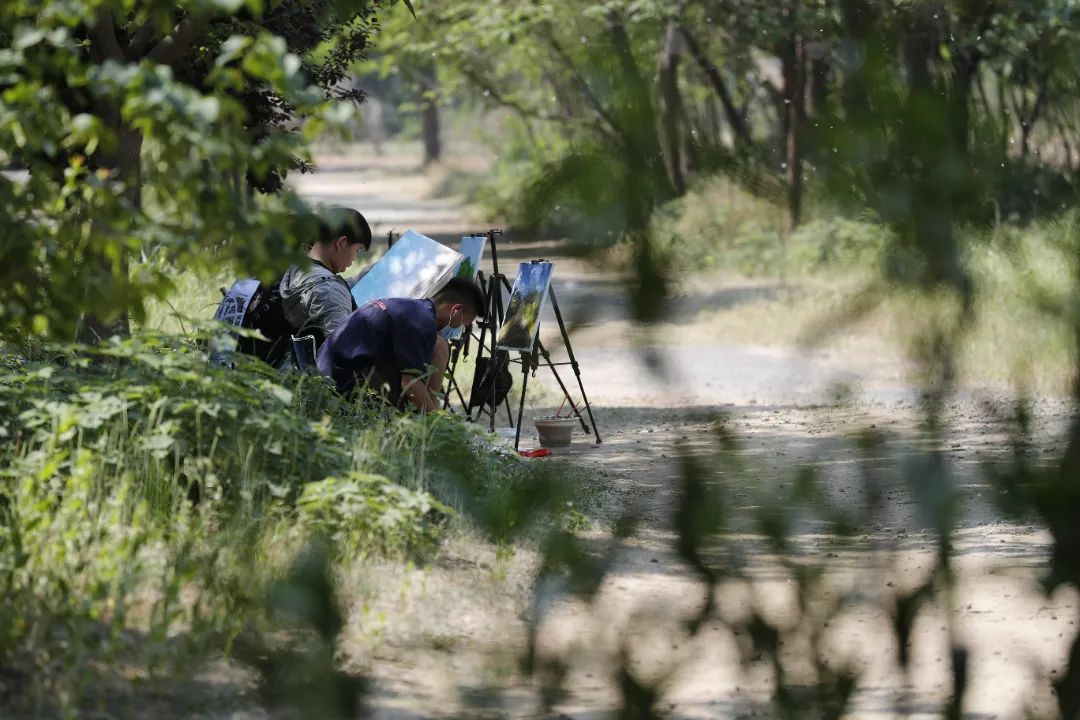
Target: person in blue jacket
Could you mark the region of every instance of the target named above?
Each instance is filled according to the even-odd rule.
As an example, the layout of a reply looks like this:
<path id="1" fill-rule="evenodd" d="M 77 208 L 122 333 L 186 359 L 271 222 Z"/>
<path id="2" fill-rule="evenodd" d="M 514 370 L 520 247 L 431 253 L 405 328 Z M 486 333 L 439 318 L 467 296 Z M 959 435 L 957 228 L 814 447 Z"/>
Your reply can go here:
<path id="1" fill-rule="evenodd" d="M 411 406 L 422 413 L 439 409 L 437 394 L 442 391 L 443 378 L 449 358 L 449 341 L 459 338 L 467 327 L 478 317 L 483 317 L 484 299 L 479 286 L 467 279 L 453 278 L 430 299 L 387 298 L 373 301 L 356 310 L 323 344 L 317 355 L 317 366 L 321 373 L 332 378 L 339 393 L 347 395 L 366 387 L 380 393 L 387 401 L 400 408 Z"/>

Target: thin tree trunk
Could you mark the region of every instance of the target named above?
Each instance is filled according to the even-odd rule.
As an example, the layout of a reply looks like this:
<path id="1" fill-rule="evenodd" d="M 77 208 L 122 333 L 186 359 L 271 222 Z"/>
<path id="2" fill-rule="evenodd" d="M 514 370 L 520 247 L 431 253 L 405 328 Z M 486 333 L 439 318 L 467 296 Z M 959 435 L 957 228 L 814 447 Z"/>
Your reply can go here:
<path id="1" fill-rule="evenodd" d="M 1041 117 L 1047 94 L 1048 83 L 1049 79 L 1047 73 L 1040 76 L 1038 89 L 1036 98 L 1031 109 L 1023 120 L 1021 127 L 1021 157 L 1027 157 L 1030 150 L 1030 138 L 1034 127 Z"/>
<path id="2" fill-rule="evenodd" d="M 678 82 L 679 73 L 680 53 L 678 28 L 675 20 L 669 20 L 666 27 L 664 41 L 660 56 L 658 80 L 660 100 L 660 111 L 665 153 L 665 162 L 671 186 L 678 197 L 686 193 L 686 183 L 683 171 L 682 148 L 680 129 L 680 113 L 681 101 Z"/>
<path id="3" fill-rule="evenodd" d="M 1063 122 L 1059 127 L 1058 134 L 1061 138 L 1066 160 L 1066 167 L 1069 173 L 1075 173 L 1075 166 L 1073 152 L 1073 146 L 1069 139 L 1068 131 Z"/>
<path id="4" fill-rule="evenodd" d="M 568 118 L 575 118 L 579 116 L 576 104 L 571 99 L 570 95 L 564 85 L 551 73 L 547 69 L 544 72 L 544 78 L 551 87 L 562 115 Z"/>
<path id="5" fill-rule="evenodd" d="M 950 116 L 952 123 L 954 145 L 963 158 L 970 154 L 970 109 L 972 89 L 973 84 L 980 60 L 978 55 L 973 54 L 964 57 L 960 57 L 954 60 L 954 73 L 955 73 Z"/>
<path id="6" fill-rule="evenodd" d="M 686 102 L 681 102 L 679 110 L 683 125 L 686 130 L 683 134 L 684 161 L 684 174 L 691 177 L 697 174 L 701 169 L 700 152 L 700 138 L 704 132 L 700 122 L 696 119 L 691 118 Z"/>
<path id="7" fill-rule="evenodd" d="M 828 61 L 823 57 L 818 57 L 811 60 L 810 81 L 810 115 L 816 118 L 823 116 L 826 111 L 828 99 L 828 77 L 830 69 Z"/>
<path id="8" fill-rule="evenodd" d="M 1000 127 L 999 119 L 995 118 L 994 108 L 991 103 L 985 84 L 984 73 L 980 71 L 975 75 L 975 87 L 982 104 L 984 116 L 992 121 L 997 126 L 998 134 L 1005 134 L 1005 128 Z"/>
<path id="9" fill-rule="evenodd" d="M 805 55 L 804 42 L 800 33 L 794 28 L 791 37 L 785 41 L 781 56 L 784 85 L 785 125 L 785 150 L 787 202 L 785 221 L 785 229 L 789 234 L 801 223 L 802 208 L 802 170 L 804 149 L 802 139 L 806 113 L 805 82 Z"/>
<path id="10" fill-rule="evenodd" d="M 1004 79 L 1000 73 L 995 73 L 997 90 L 997 98 L 1000 116 L 1002 156 L 1007 156 L 1009 149 L 1009 137 L 1011 133 L 1009 111 L 1005 90 Z"/>
<path id="11" fill-rule="evenodd" d="M 437 95 L 438 86 L 437 71 L 435 65 L 427 65 L 421 69 L 421 85 L 423 93 L 422 104 L 422 134 L 424 149 L 424 166 L 441 161 L 443 151 L 441 139 L 440 116 Z"/>
<path id="12" fill-rule="evenodd" d="M 841 85 L 841 99 L 846 116 L 849 122 L 856 125 L 866 122 L 871 114 L 867 99 L 868 95 L 865 76 L 852 53 L 861 46 L 872 31 L 876 8 L 870 4 L 869 0 L 841 0 L 841 6 L 844 26 L 842 47 L 848 48 L 848 63 L 855 71 L 845 71 Z"/>
<path id="13" fill-rule="evenodd" d="M 719 146 L 722 142 L 720 118 L 715 99 L 710 96 L 705 100 L 705 114 L 708 124 L 711 142 Z"/>
<path id="14" fill-rule="evenodd" d="M 115 179 L 123 185 L 123 197 L 134 213 L 141 212 L 141 150 L 143 142 L 143 135 L 123 122 L 119 108 L 112 103 L 97 107 L 96 112 L 112 130 L 117 140 L 116 151 L 93 159 L 94 166 L 111 171 Z M 109 337 L 130 335 L 130 317 L 126 303 L 120 303 L 121 308 L 108 317 L 89 312 L 84 315 L 77 331 L 75 341 L 86 344 L 94 344 Z M 85 259 L 87 272 L 94 272 L 112 287 L 115 277 L 120 276 L 122 286 L 127 286 L 130 261 L 128 253 L 122 250 L 117 258 L 110 258 L 100 254 L 91 255 Z M 108 288 L 102 288 L 100 292 L 106 292 Z"/>
<path id="15" fill-rule="evenodd" d="M 89 55 L 94 63 L 101 64 L 110 61 L 121 63 L 136 63 L 145 61 L 164 66 L 176 65 L 206 30 L 213 16 L 213 11 L 188 12 L 166 36 L 158 37 L 156 23 L 145 23 L 135 34 L 127 45 L 120 45 L 117 21 L 106 4 L 100 8 L 89 26 Z M 119 105 L 99 98 L 93 101 L 94 112 L 113 133 L 118 143 L 112 153 L 94 155 L 89 162 L 97 169 L 110 169 L 115 180 L 123 184 L 123 196 L 133 214 L 142 212 L 141 181 L 141 151 L 144 139 L 142 133 L 124 122 Z M 75 337 L 78 342 L 95 343 L 107 337 L 130 334 L 129 299 L 126 291 L 129 286 L 129 254 L 121 247 L 118 258 L 112 260 L 101 253 L 93 253 L 85 259 L 86 272 L 97 272 L 103 283 L 114 285 L 118 275 L 121 279 L 122 295 L 117 305 L 121 308 L 111 317 L 101 317 L 93 313 L 85 313 Z M 113 287 L 101 287 L 102 292 L 110 291 Z"/>
<path id="16" fill-rule="evenodd" d="M 628 225 L 634 229 L 647 227 L 653 208 L 677 196 L 664 165 L 662 144 L 659 136 L 656 112 L 648 83 L 644 79 L 632 50 L 632 45 L 622 19 L 616 11 L 609 11 L 606 17 L 612 44 L 619 59 L 622 70 L 622 78 L 631 100 L 623 115 L 628 118 L 624 125 L 624 140 L 627 144 L 627 157 L 632 164 L 640 167 L 640 178 L 648 179 L 649 193 L 641 194 L 641 182 L 633 191 L 639 194 L 637 200 L 630 203 L 631 211 Z"/>

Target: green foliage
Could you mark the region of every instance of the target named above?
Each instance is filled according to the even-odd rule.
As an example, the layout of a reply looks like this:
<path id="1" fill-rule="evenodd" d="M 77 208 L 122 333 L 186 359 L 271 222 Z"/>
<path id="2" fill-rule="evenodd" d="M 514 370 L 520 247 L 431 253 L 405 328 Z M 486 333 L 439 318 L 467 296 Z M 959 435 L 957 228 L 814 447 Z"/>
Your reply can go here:
<path id="1" fill-rule="evenodd" d="M 31 690 L 22 700 L 39 709 L 72 714 L 89 702 L 108 702 L 107 689 L 126 682 L 110 674 L 121 665 L 182 676 L 211 654 L 235 648 L 238 659 L 269 673 L 284 671 L 285 664 L 261 665 L 269 657 L 304 657 L 269 640 L 283 622 L 269 599 L 273 585 L 308 537 L 324 537 L 339 564 L 370 556 L 430 557 L 455 507 L 501 539 L 532 526 L 539 512 L 554 517 L 566 495 L 551 489 L 543 469 L 488 447 L 475 428 L 447 416 L 385 418 L 380 411 L 342 401 L 322 377 L 280 375 L 253 362 L 234 370 L 211 370 L 198 346 L 172 337 L 146 334 L 87 347 L 61 347 L 26 355 L 6 353 L 0 374 L 0 548 L 0 661 Z M 131 633 L 146 639 L 132 645 Z"/>
<path id="2" fill-rule="evenodd" d="M 0 255 L 0 314 L 7 339 L 35 333 L 69 341 L 83 314 L 107 322 L 130 311 L 137 320 L 143 317 L 145 299 L 167 293 L 175 267 L 206 267 L 232 257 L 257 274 L 281 265 L 297 248 L 294 238 L 310 237 L 315 226 L 305 205 L 292 193 L 252 199 L 246 177 L 266 181 L 307 157 L 305 143 L 328 127 L 340 127 L 350 108 L 326 99 L 342 73 L 341 52 L 350 61 L 363 49 L 370 9 L 354 7 L 341 41 L 333 25 L 341 19 L 330 3 L 277 3 L 264 11 L 263 3 L 197 3 L 184 7 L 148 2 L 6 2 L 0 10 L 0 144 L 29 175 L 21 177 L 0 176 L 0 234 L 6 237 Z M 175 264 L 143 265 L 140 272 L 129 272 L 129 258 L 158 253 Z M 309 55 L 320 42 L 346 46 L 318 64 Z M 287 119 L 295 126 L 287 132 L 275 124 Z M 276 19 L 281 12 L 293 18 L 287 22 Z M 109 326 L 89 330 L 108 334 Z"/>
<path id="3" fill-rule="evenodd" d="M 329 478 L 306 485 L 297 501 L 299 527 L 330 538 L 335 546 L 352 556 L 374 553 L 384 554 L 402 550 L 413 553 L 432 549 L 437 536 L 437 526 L 431 521 L 446 518 L 452 511 L 425 492 L 405 488 L 380 475 L 365 473 L 352 473 L 343 478 Z"/>
<path id="4" fill-rule="evenodd" d="M 897 287 L 908 306 L 903 329 L 921 386 L 921 447 L 903 462 L 881 456 L 885 437 L 869 426 L 852 439 L 860 460 L 858 482 L 863 502 L 830 503 L 813 466 L 739 504 L 757 509 L 747 527 L 734 527 L 727 484 L 744 490 L 765 485 L 764 474 L 745 460 L 732 429 L 719 422 L 714 450 L 703 458 L 683 447 L 673 546 L 700 582 L 701 611 L 678 625 L 693 636 L 718 625 L 748 675 L 770 679 L 763 713 L 783 717 L 844 717 L 860 685 L 859 667 L 827 650 L 846 612 L 870 612 L 885 618 L 903 686 L 910 686 L 916 670 L 908 643 L 931 606 L 944 615 L 943 717 L 962 717 L 970 667 L 968 640 L 957 628 L 954 533 L 961 491 L 947 454 L 958 363 L 978 326 L 980 304 L 1024 305 L 1008 322 L 1051 317 L 1070 352 L 1073 402 L 1077 402 L 1075 217 L 1022 235 L 999 224 L 1060 211 L 1075 200 L 1076 89 L 1076 3 L 1069 0 L 1021 2 L 704 2 L 617 2 L 601 4 L 441 3 L 431 9 L 429 33 L 390 52 L 432 54 L 475 99 L 513 119 L 531 152 L 509 152 L 509 178 L 495 174 L 513 219 L 532 227 L 571 206 L 593 242 L 623 237 L 631 247 L 629 295 L 640 321 L 653 319 L 640 306 L 664 299 L 671 269 L 680 263 L 775 272 L 789 263 L 803 269 L 860 269 L 871 288 L 838 317 L 861 318 Z M 1046 588 L 1078 579 L 1075 518 L 1080 426 L 1074 419 L 1060 439 L 1066 449 L 1035 460 L 1020 401 L 1014 438 L 1015 465 L 996 478 L 1008 503 L 1038 517 L 1055 539 Z M 554 607 L 552 587 L 589 600 L 600 586 L 614 555 L 557 534 L 546 546 L 535 606 Z M 869 541 L 875 519 L 888 517 L 886 489 L 904 491 L 925 529 L 929 568 L 915 587 L 886 591 L 900 547 Z M 623 716 L 656 717 L 666 688 L 677 684 L 674 670 L 654 682 L 639 676 L 631 651 L 632 628 L 626 628 L 616 661 Z M 702 58 L 675 78 L 688 109 L 641 81 L 642 57 L 670 68 L 672 21 L 701 35 Z M 748 199 L 745 209 L 694 197 L 674 206 L 678 157 L 689 174 L 725 173 L 774 205 Z M 540 660 L 542 617 L 532 617 L 527 668 L 551 682 L 543 697 L 559 698 L 571 666 L 567 657 Z M 778 221 L 775 186 L 783 182 L 789 210 L 799 201 L 803 176 L 811 176 L 823 212 L 797 231 Z M 1074 718 L 1080 706 L 1080 638 L 1074 637 L 1070 657 L 1054 685 L 1060 715 Z M 792 604 L 783 622 L 768 616 L 754 571 L 775 570 Z M 1031 270 L 1005 267 L 1027 256 L 1029 244 L 1041 246 Z M 671 120 L 674 107 L 681 131 L 658 139 L 655 127 Z M 754 166 L 765 183 L 735 175 L 742 162 Z M 809 538 L 822 538 L 827 553 L 806 550 Z M 678 666 L 678 659 L 652 657 L 651 664 Z M 1044 345 L 1036 340 L 1018 351 L 1036 354 Z M 852 549 L 859 556 L 831 562 Z M 829 574 L 845 576 L 830 587 Z"/>
<path id="5" fill-rule="evenodd" d="M 718 270 L 748 276 L 776 276 L 787 272 L 797 275 L 856 269 L 871 270 L 892 261 L 887 253 L 890 239 L 888 230 L 879 224 L 831 214 L 828 207 L 815 208 L 812 219 L 786 237 L 775 204 L 747 192 L 728 180 L 716 179 L 693 188 L 687 195 L 669 204 L 653 217 L 653 226 L 659 250 L 669 258 L 673 268 L 683 271 Z"/>
<path id="6" fill-rule="evenodd" d="M 906 218 L 904 254 L 940 255 L 924 269 L 959 282 L 954 251 L 928 238 L 918 224 L 955 208 L 967 223 L 1020 222 L 1057 213 L 1076 201 L 1075 150 L 1080 144 L 1076 110 L 1076 5 L 1066 0 L 1034 0 L 1022 3 L 878 3 L 855 0 L 780 2 L 694 0 L 685 3 L 629 2 L 536 4 L 458 0 L 450 3 L 421 3 L 415 18 L 401 10 L 387 14 L 376 57 L 362 70 L 393 75 L 430 63 L 439 69 L 439 99 L 497 119 L 502 130 L 492 141 L 499 158 L 482 186 L 470 194 L 489 212 L 526 233 L 557 235 L 604 247 L 627 237 L 634 255 L 646 256 L 632 214 L 652 214 L 670 198 L 723 176 L 780 209 L 801 191 L 788 188 L 786 146 L 793 137 L 800 141 L 800 173 L 817 201 L 823 181 L 831 184 L 827 209 L 813 217 L 826 223 L 837 205 L 848 206 L 856 222 L 882 223 L 895 229 Z M 718 236 L 711 252 L 706 238 L 660 235 L 658 253 L 670 242 L 701 266 L 711 257 L 735 255 L 738 266 L 777 273 L 783 259 L 790 271 L 819 263 L 811 242 L 802 254 L 795 236 L 783 258 L 775 241 L 783 218 L 762 208 L 763 223 L 737 222 L 740 237 Z M 845 254 L 855 261 L 863 228 L 848 224 L 822 237 L 823 255 Z M 795 74 L 806 91 L 803 126 L 787 136 Z M 668 95 L 639 68 L 673 66 L 674 92 Z M 872 34 L 865 64 L 847 57 Z M 796 40 L 803 54 L 799 67 L 792 67 Z M 903 122 L 877 123 L 880 117 L 903 118 Z M 659 138 L 658 123 L 672 132 Z M 877 262 L 872 252 L 859 260 Z"/>
<path id="7" fill-rule="evenodd" d="M 263 497 L 288 497 L 298 485 L 344 470 L 350 463 L 349 450 L 322 415 L 337 404 L 322 380 L 305 377 L 289 388 L 281 384 L 281 379 L 265 371 L 234 372 L 204 368 L 204 355 L 194 347 L 158 335 L 129 340 L 116 340 L 91 350 L 67 351 L 67 370 L 51 364 L 31 364 L 18 373 L 7 375 L 0 389 L 0 433 L 28 448 L 57 444 L 95 450 L 105 470 L 139 472 L 148 495 L 167 499 L 160 511 L 169 513 L 173 496 L 168 486 L 179 480 L 182 489 L 204 497 L 228 497 L 250 504 Z M 303 413 L 288 412 L 296 405 Z"/>

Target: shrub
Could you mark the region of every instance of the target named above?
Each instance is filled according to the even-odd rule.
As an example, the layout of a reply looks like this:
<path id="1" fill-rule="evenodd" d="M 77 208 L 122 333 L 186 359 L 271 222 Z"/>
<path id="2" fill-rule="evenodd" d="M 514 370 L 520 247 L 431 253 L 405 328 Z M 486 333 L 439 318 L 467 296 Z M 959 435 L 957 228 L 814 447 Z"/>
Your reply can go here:
<path id="1" fill-rule="evenodd" d="M 888 232 L 882 225 L 837 215 L 826 218 L 812 218 L 785 239 L 783 234 L 780 208 L 773 203 L 750 194 L 732 182 L 722 178 L 712 178 L 700 184 L 685 196 L 663 208 L 653 219 L 654 235 L 675 268 L 686 271 L 723 270 L 744 275 L 777 275 L 787 272 L 798 274 L 856 267 L 872 268 L 886 261 L 884 254 Z"/>
<path id="2" fill-rule="evenodd" d="M 226 652 L 245 629 L 274 628 L 267 604 L 270 586 L 313 535 L 337 545 L 340 561 L 376 554 L 411 555 L 433 551 L 451 506 L 466 510 L 501 540 L 529 524 L 531 518 L 556 508 L 558 495 L 542 480 L 543 469 L 489 448 L 477 428 L 447 416 L 389 418 L 338 398 L 323 378 L 283 375 L 252 361 L 233 370 L 211 369 L 198 345 L 161 335 L 145 335 L 92 348 L 73 347 L 1 355 L 0 375 L 0 665 L 31 693 L 19 696 L 38 709 L 75 715 L 80 707 L 130 683 L 115 669 L 130 666 L 180 675 L 211 652 Z M 508 514 L 508 502 L 529 501 Z"/>
<path id="3" fill-rule="evenodd" d="M 438 502 L 427 492 L 405 488 L 380 475 L 358 472 L 353 472 L 342 478 L 333 477 L 305 485 L 297 503 L 299 527 L 314 534 L 329 537 L 336 546 L 353 556 L 373 553 L 386 554 L 401 550 L 417 553 L 430 551 L 436 542 L 438 522 L 452 512 L 449 507 Z"/>

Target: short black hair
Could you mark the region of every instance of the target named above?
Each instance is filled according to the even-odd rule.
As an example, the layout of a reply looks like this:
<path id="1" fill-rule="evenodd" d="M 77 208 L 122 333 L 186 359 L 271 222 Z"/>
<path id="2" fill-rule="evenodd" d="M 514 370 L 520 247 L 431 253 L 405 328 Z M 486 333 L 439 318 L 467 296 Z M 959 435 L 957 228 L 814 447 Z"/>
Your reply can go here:
<path id="1" fill-rule="evenodd" d="M 433 299 L 436 304 L 449 303 L 470 306 L 479 318 L 483 318 L 485 314 L 485 304 L 484 295 L 479 286 L 473 281 L 463 278 L 456 277 L 451 279 L 435 294 Z"/>
<path id="2" fill-rule="evenodd" d="M 361 242 L 366 250 L 370 249 L 373 239 L 372 232 L 368 223 L 362 214 L 355 209 L 343 207 L 329 207 L 321 211 L 319 215 L 319 225 L 318 242 L 322 244 L 330 244 L 340 237 L 346 237 L 350 246 Z"/>

